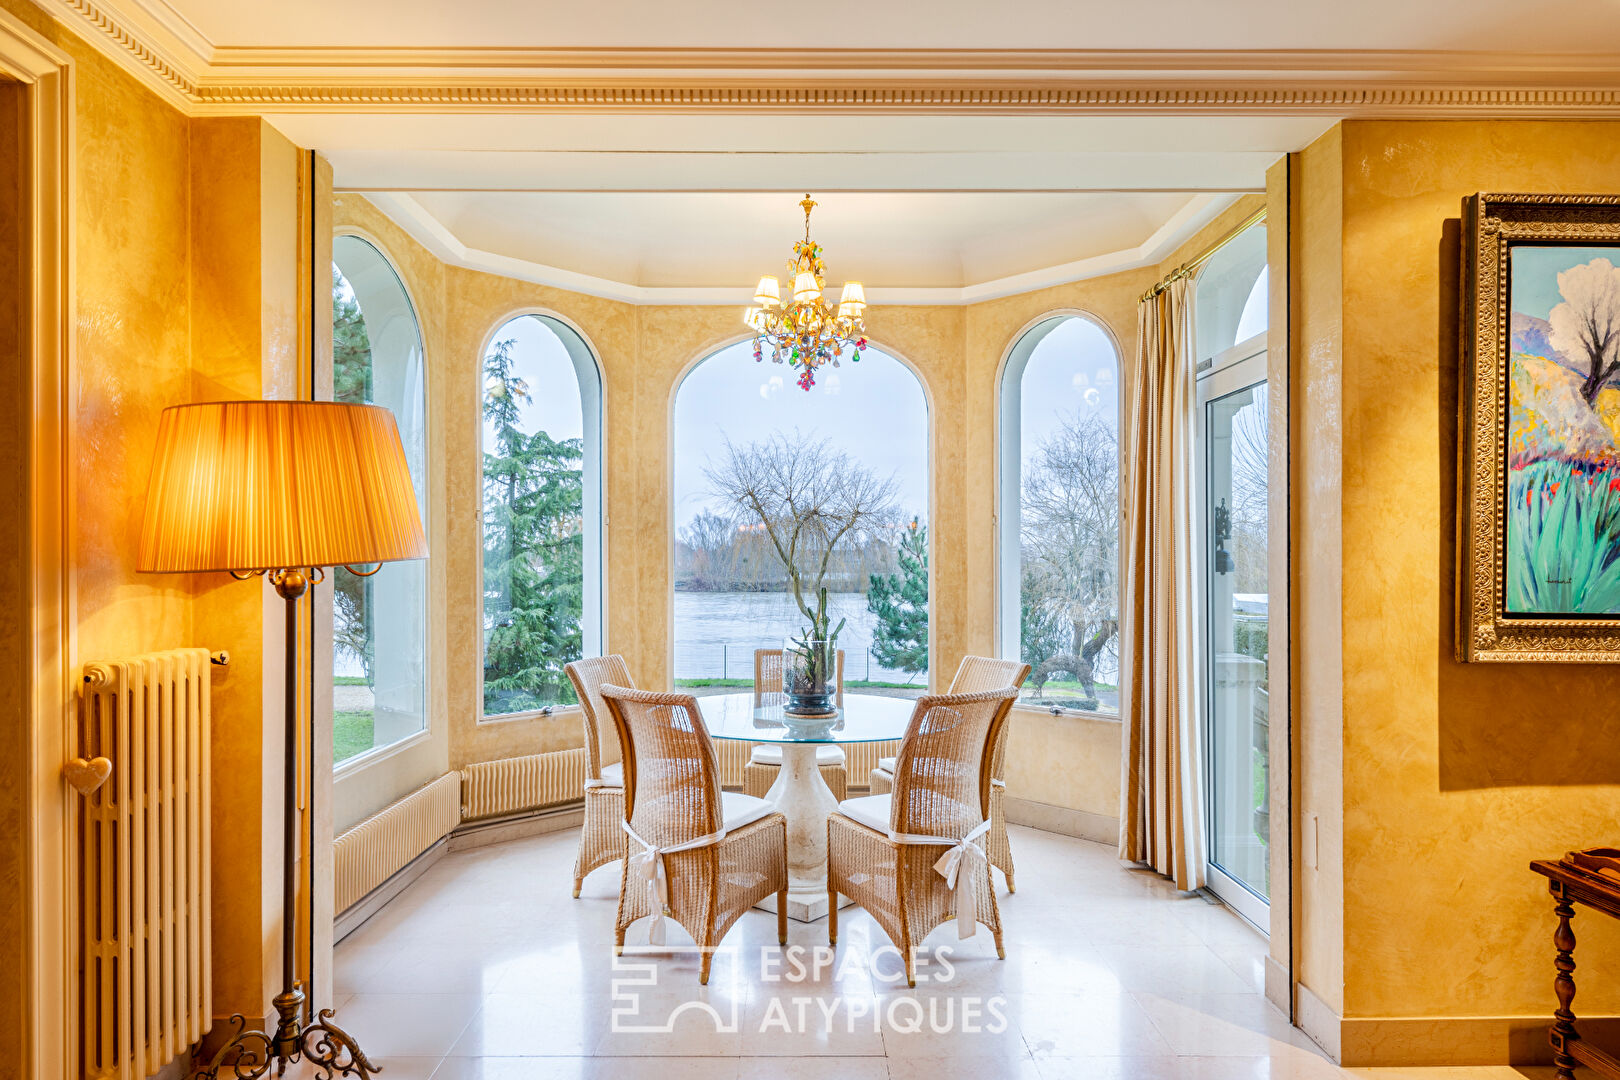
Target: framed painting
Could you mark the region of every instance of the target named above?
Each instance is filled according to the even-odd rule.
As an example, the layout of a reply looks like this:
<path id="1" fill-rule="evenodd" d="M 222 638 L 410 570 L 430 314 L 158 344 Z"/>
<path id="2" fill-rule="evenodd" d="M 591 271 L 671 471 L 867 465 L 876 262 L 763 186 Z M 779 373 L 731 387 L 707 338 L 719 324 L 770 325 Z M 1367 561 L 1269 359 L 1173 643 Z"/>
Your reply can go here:
<path id="1" fill-rule="evenodd" d="M 1464 204 L 1458 508 L 1457 656 L 1463 661 L 1620 661 L 1620 196 L 1479 194 Z"/>

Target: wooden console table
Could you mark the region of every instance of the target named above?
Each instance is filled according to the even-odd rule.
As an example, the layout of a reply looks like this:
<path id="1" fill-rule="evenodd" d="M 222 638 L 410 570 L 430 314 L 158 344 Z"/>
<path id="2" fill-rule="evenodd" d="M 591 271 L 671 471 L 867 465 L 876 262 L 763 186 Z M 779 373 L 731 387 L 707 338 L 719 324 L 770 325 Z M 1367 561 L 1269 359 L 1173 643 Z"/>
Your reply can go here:
<path id="1" fill-rule="evenodd" d="M 1531 863 L 1531 870 L 1548 878 L 1558 920 L 1553 938 L 1556 951 L 1554 988 L 1559 1003 L 1549 1033 L 1558 1080 L 1573 1080 L 1575 1067 L 1584 1064 L 1603 1076 L 1620 1080 L 1620 1059 L 1580 1038 L 1571 1004 L 1577 990 L 1573 975 L 1576 966 L 1572 956 L 1577 941 L 1570 924 L 1575 904 L 1580 904 L 1620 920 L 1620 881 L 1558 861 L 1537 860 Z"/>

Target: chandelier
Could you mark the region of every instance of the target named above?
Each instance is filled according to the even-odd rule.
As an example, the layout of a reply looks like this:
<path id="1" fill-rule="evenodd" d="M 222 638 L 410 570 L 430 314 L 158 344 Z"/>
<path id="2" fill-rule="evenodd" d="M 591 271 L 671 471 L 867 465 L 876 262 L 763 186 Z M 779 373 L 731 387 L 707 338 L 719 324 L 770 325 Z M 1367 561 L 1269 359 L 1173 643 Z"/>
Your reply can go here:
<path id="1" fill-rule="evenodd" d="M 805 214 L 805 238 L 793 245 L 793 257 L 787 264 L 793 299 L 784 305 L 778 278 L 763 276 L 756 289 L 753 306 L 746 309 L 745 322 L 754 330 L 753 351 L 756 362 L 762 361 L 768 348 L 774 363 L 785 363 L 799 369 L 798 386 L 808 392 L 815 384 L 815 370 L 829 363 L 836 367 L 846 347 L 852 351 L 852 361 L 859 361 L 867 344 L 862 316 L 866 303 L 862 284 L 853 280 L 844 284 L 835 310 L 824 299 L 825 273 L 821 246 L 810 239 L 810 213 L 817 204 L 808 193 L 800 204 Z"/>

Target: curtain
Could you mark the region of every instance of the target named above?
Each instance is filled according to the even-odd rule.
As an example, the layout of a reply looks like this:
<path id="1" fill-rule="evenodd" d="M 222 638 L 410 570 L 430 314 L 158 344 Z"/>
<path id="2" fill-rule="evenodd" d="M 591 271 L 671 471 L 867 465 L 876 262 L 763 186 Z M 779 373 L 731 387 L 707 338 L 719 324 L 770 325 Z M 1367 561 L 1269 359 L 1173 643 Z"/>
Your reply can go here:
<path id="1" fill-rule="evenodd" d="M 1195 387 L 1189 279 L 1178 278 L 1139 306 L 1137 363 L 1133 372 L 1126 503 L 1126 553 L 1122 593 L 1121 679 L 1124 734 L 1120 851 L 1122 859 L 1151 866 L 1186 891 L 1204 885 L 1205 848 L 1202 785 L 1202 746 L 1197 671 L 1200 638 L 1195 493 Z"/>

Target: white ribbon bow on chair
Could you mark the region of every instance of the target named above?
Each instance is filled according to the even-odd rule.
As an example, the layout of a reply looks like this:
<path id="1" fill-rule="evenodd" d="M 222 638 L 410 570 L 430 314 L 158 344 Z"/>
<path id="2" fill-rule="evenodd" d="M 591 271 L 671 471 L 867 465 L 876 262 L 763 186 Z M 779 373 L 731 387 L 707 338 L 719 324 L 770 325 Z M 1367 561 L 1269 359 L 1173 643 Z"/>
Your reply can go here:
<path id="1" fill-rule="evenodd" d="M 987 819 L 961 839 L 915 834 L 890 833 L 890 840 L 904 844 L 931 845 L 949 845 L 947 850 L 934 864 L 934 868 L 953 891 L 953 904 L 959 939 L 967 939 L 977 933 L 978 911 L 976 882 L 979 873 L 988 867 L 987 852 L 973 841 L 987 833 L 991 824 Z"/>
<path id="2" fill-rule="evenodd" d="M 644 880 L 652 920 L 648 932 L 648 945 L 661 945 L 665 944 L 664 911 L 668 901 L 668 879 L 664 860 L 667 855 L 711 845 L 725 837 L 724 829 L 678 844 L 663 847 L 650 843 L 635 833 L 628 822 L 622 822 L 623 830 L 644 849 L 628 857 L 634 873 Z"/>

